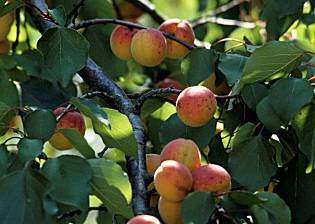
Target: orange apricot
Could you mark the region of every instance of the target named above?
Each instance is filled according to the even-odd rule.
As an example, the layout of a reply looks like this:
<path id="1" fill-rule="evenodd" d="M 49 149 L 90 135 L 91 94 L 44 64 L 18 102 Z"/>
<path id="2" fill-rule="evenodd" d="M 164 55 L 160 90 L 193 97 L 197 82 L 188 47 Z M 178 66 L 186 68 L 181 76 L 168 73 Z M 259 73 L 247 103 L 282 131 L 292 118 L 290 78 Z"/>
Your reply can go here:
<path id="1" fill-rule="evenodd" d="M 170 88 L 170 87 L 181 90 L 185 88 L 176 80 L 170 79 L 171 78 L 166 78 L 156 84 L 156 87 L 159 88 Z M 171 100 L 175 103 L 177 99 L 177 94 L 173 94 L 169 96 L 170 101 Z"/>
<path id="2" fill-rule="evenodd" d="M 134 217 L 127 222 L 127 224 L 161 224 L 159 220 L 155 217 L 150 215 L 138 215 Z"/>
<path id="3" fill-rule="evenodd" d="M 214 72 L 213 74 L 211 74 L 209 78 L 205 80 L 202 84 L 204 86 L 211 90 L 214 94 L 221 95 L 226 95 L 230 93 L 231 89 L 231 87 L 229 87 L 225 79 L 224 81 L 223 81 L 218 85 L 215 84 L 217 78 Z"/>
<path id="4" fill-rule="evenodd" d="M 160 197 L 158 204 L 158 209 L 162 220 L 167 224 L 182 224 L 183 222 L 182 220 L 180 211 L 181 207 L 181 202 L 173 202 L 168 200 L 163 197 Z"/>
<path id="5" fill-rule="evenodd" d="M 156 170 L 160 165 L 161 163 L 161 159 L 160 155 L 156 154 L 146 154 L 146 159 L 147 171 L 150 175 L 154 175 L 154 174 Z"/>

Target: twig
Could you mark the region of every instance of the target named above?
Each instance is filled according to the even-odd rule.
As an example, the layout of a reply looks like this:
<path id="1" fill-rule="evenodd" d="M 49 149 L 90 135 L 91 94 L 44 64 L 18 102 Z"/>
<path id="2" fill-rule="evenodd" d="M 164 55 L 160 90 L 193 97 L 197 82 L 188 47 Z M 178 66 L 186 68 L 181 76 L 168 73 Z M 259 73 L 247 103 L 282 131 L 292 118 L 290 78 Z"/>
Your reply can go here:
<path id="1" fill-rule="evenodd" d="M 206 16 L 208 17 L 199 18 L 201 19 L 197 22 L 199 23 L 192 23 L 192 27 L 195 28 L 201 25 L 203 25 L 207 23 L 214 23 L 227 26 L 236 26 L 245 28 L 250 29 L 252 29 L 256 27 L 256 23 L 252 22 L 248 22 L 236 20 L 228 19 L 223 18 L 214 16 Z"/>
<path id="2" fill-rule="evenodd" d="M 21 140 L 22 138 L 23 137 L 14 136 L 12 137 L 11 137 L 5 140 L 2 144 L 4 144 L 4 145 L 8 142 L 14 139 L 18 139 Z"/>
<path id="3" fill-rule="evenodd" d="M 98 154 L 99 157 L 102 158 L 107 150 L 108 150 L 109 147 L 105 146 L 103 150 L 100 152 Z"/>
<path id="4" fill-rule="evenodd" d="M 92 19 L 90 20 L 86 20 L 81 22 L 77 24 L 70 25 L 70 28 L 78 30 L 77 29 L 95 25 L 100 25 L 113 24 L 122 25 L 132 29 L 148 29 L 148 28 L 142 25 L 134 23 L 127 21 L 115 19 Z M 194 49 L 195 47 L 177 38 L 173 35 L 169 33 L 165 32 L 162 32 L 165 37 L 175 41 L 181 44 L 190 50 Z"/>
<path id="5" fill-rule="evenodd" d="M 67 16 L 66 19 L 66 25 L 68 25 L 70 20 L 72 20 L 72 23 L 75 24 L 75 20 L 77 17 L 79 13 L 80 8 L 84 6 L 84 4 L 85 0 L 79 0 L 79 2 L 75 4 L 73 4 L 73 8 Z"/>
<path id="6" fill-rule="evenodd" d="M 163 17 L 156 12 L 155 7 L 152 3 L 147 0 L 127 0 L 125 1 L 129 2 L 138 8 L 147 13 L 159 24 L 164 22 L 166 20 Z"/>
<path id="7" fill-rule="evenodd" d="M 24 20 L 23 25 L 26 35 L 26 41 L 28 49 L 31 49 L 30 39 L 28 29 L 26 24 L 27 24 L 26 20 Z"/>
<path id="8" fill-rule="evenodd" d="M 123 19 L 122 15 L 121 14 L 120 10 L 117 4 L 116 0 L 112 0 L 113 7 L 116 13 L 116 18 L 119 19 Z"/>
<path id="9" fill-rule="evenodd" d="M 12 51 L 14 55 L 16 51 L 16 49 L 19 43 L 20 29 L 20 13 L 21 9 L 19 8 L 17 8 L 15 12 L 16 20 L 16 37 L 15 41 L 12 46 Z"/>

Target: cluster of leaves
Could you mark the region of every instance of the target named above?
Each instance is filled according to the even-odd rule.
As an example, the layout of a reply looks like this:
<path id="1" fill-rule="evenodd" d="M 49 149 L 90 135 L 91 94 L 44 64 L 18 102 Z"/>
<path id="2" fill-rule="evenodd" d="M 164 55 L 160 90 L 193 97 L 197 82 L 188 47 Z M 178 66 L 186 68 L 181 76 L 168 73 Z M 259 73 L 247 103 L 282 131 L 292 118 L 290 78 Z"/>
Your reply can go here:
<path id="1" fill-rule="evenodd" d="M 192 192 L 183 202 L 182 213 L 184 223 L 207 223 L 212 220 L 219 220 L 223 223 L 245 222 L 286 224 L 292 222 L 301 224 L 314 222 L 315 211 L 311 208 L 315 200 L 312 190 L 315 185 L 314 167 L 315 163 L 315 111 L 314 90 L 308 79 L 314 75 L 315 49 L 309 44 L 315 41 L 312 35 L 299 36 L 299 41 L 286 41 L 293 23 L 305 23 L 296 25 L 306 33 L 314 21 L 314 14 L 302 12 L 306 0 L 292 1 L 280 1 L 266 0 L 262 8 L 261 19 L 268 20 L 266 30 L 270 41 L 264 44 L 258 28 L 247 30 L 242 28 L 229 29 L 220 27 L 220 31 L 225 36 L 242 39 L 243 45 L 232 52 L 225 52 L 219 44 L 210 49 L 196 48 L 183 60 L 167 61 L 159 68 L 148 69 L 140 67 L 133 62 L 124 62 L 114 57 L 110 50 L 109 41 L 111 26 L 86 28 L 82 33 L 66 28 L 54 28 L 49 30 L 38 39 L 36 48 L 28 49 L 26 43 L 20 42 L 18 49 L 19 55 L 0 55 L 0 134 L 1 138 L 0 153 L 0 217 L 5 217 L 4 223 L 43 223 L 68 222 L 83 223 L 89 211 L 90 195 L 96 196 L 107 209 L 99 214 L 98 223 L 110 223 L 115 216 L 115 222 L 122 223 L 133 215 L 131 207 L 132 192 L 123 155 L 136 157 L 137 146 L 129 120 L 108 102 L 98 98 L 92 100 L 76 96 L 79 89 L 86 93 L 87 85 L 76 80 L 75 73 L 84 67 L 88 56 L 92 57 L 127 93 L 145 89 L 169 75 L 186 85 L 197 85 L 215 72 L 218 84 L 226 80 L 229 86 L 233 86 L 233 99 L 219 100 L 219 110 L 215 118 L 203 127 L 193 128 L 185 126 L 179 119 L 174 105 L 159 99 L 148 99 L 141 109 L 141 117 L 145 122 L 149 143 L 148 151 L 158 153 L 164 145 L 175 138 L 182 137 L 194 140 L 201 150 L 209 145 L 210 151 L 202 150 L 203 157 L 209 162 L 220 164 L 231 173 L 233 180 L 232 191 L 224 195 L 218 203 L 211 193 Z M 46 142 L 54 132 L 57 123 L 51 109 L 68 102 L 73 105 L 91 121 L 93 131 L 101 137 L 102 142 L 109 148 L 104 157 L 99 159 L 89 142 L 72 129 L 60 130 L 71 142 L 80 154 L 50 157 Z M 87 1 L 80 13 L 81 19 L 100 17 L 110 18 L 114 16 L 112 6 L 107 0 Z M 63 5 L 50 11 L 59 24 L 65 24 L 65 16 L 72 8 L 74 1 L 55 0 L 55 5 Z M 16 146 L 18 150 L 12 150 L 10 122 L 18 114 L 22 117 L 23 129 L 12 133 L 20 139 Z M 213 23 L 196 28 L 196 36 L 200 39 L 209 40 L 208 28 L 212 33 Z M 19 1 L 14 1 L 10 7 L 0 7 L 0 16 L 21 5 Z M 199 0 L 199 14 L 210 7 L 205 1 Z M 238 20 L 241 13 L 232 11 L 225 14 Z M 217 122 L 224 123 L 224 132 L 216 133 Z M 158 10 L 169 7 L 169 2 L 159 4 L 157 0 Z M 315 1 L 309 1 L 311 13 L 314 9 Z M 274 192 L 259 192 L 264 189 L 271 191 L 275 184 Z M 74 211 L 78 211 L 73 217 L 66 214 Z M 231 49 L 231 43 L 226 43 L 224 48 Z M 32 24 L 26 16 L 26 21 L 31 28 Z M 255 13 L 255 7 L 248 12 Z M 154 23 L 149 18 L 147 23 Z"/>

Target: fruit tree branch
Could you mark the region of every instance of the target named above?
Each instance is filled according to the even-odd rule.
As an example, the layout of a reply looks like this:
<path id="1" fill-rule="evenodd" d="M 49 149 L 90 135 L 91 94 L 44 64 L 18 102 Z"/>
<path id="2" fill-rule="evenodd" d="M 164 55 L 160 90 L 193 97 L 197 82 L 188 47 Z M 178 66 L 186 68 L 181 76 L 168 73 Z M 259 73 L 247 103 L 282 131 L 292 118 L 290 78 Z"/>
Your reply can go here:
<path id="1" fill-rule="evenodd" d="M 69 27 L 77 30 L 82 28 L 91 26 L 96 25 L 100 25 L 113 24 L 122 25 L 132 29 L 146 29 L 148 28 L 144 26 L 136 23 L 134 23 L 127 21 L 115 19 L 93 19 L 89 20 L 86 20 L 79 23 L 75 25 L 72 25 Z M 173 40 L 181 44 L 187 48 L 187 49 L 191 50 L 195 47 L 187 43 L 166 32 L 162 32 L 165 37 L 169 39 Z"/>
<path id="2" fill-rule="evenodd" d="M 128 117 L 134 132 L 138 147 L 138 155 L 137 159 L 127 157 L 128 174 L 132 185 L 133 196 L 132 201 L 133 210 L 135 214 L 141 214 L 145 213 L 149 210 L 147 200 L 147 193 L 145 183 L 145 177 L 147 176 L 145 159 L 146 149 L 146 141 L 144 128 L 139 116 L 134 113 L 134 106 L 123 90 L 114 82 L 109 77 L 92 59 L 88 58 L 86 65 L 79 73 L 92 90 L 97 91 L 105 92 L 115 99 L 117 105 L 119 110 Z M 31 16 L 39 31 L 43 33 L 50 28 L 58 26 L 43 16 L 44 15 L 48 15 L 48 10 L 44 1 L 45 0 L 25 0 L 27 5 L 28 5 L 27 10 Z M 32 5 L 37 7 L 29 7 Z"/>
<path id="3" fill-rule="evenodd" d="M 246 22 L 237 20 L 227 19 L 219 17 L 213 16 L 207 16 L 201 18 L 197 21 L 191 23 L 193 28 L 195 28 L 201 25 L 203 25 L 207 23 L 214 23 L 222 25 L 231 26 L 236 26 L 245 28 L 250 29 L 252 29 L 256 27 L 256 23 L 252 22 Z"/>

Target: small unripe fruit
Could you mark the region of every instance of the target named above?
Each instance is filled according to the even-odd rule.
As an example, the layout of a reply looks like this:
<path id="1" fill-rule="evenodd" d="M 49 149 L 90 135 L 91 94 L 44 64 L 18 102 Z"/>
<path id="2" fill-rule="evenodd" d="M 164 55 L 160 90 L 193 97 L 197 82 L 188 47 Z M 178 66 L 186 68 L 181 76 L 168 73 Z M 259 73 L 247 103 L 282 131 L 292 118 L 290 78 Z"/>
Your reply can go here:
<path id="1" fill-rule="evenodd" d="M 170 19 L 161 24 L 159 28 L 161 31 L 169 33 L 176 37 L 178 39 L 185 42 L 190 45 L 193 45 L 195 37 L 193 29 L 187 21 L 182 21 L 178 19 Z M 172 59 L 176 59 L 184 57 L 189 51 L 186 47 L 179 43 L 175 41 L 168 39 L 167 42 L 167 57 Z"/>
<path id="2" fill-rule="evenodd" d="M 161 224 L 159 220 L 155 217 L 150 215 L 138 215 L 134 217 L 127 222 L 127 224 Z"/>
<path id="3" fill-rule="evenodd" d="M 221 193 L 225 192 L 229 190 L 231 185 L 231 178 L 228 172 L 222 167 L 218 165 L 214 164 L 208 164 L 198 168 L 192 172 L 193 180 L 193 190 L 195 191 L 210 192 Z"/>
<path id="4" fill-rule="evenodd" d="M 10 12 L 12 13 L 8 13 L 1 17 L 0 18 L 0 41 L 4 41 L 6 38 L 6 37 L 10 30 L 12 24 L 14 20 L 14 13 Z"/>
<path id="5" fill-rule="evenodd" d="M 161 163 L 161 159 L 160 155 L 156 154 L 146 154 L 146 160 L 147 170 L 148 174 L 153 175 L 154 175 L 154 174 L 156 170 L 160 165 Z"/>
<path id="6" fill-rule="evenodd" d="M 201 166 L 201 157 L 198 146 L 191 140 L 189 139 L 179 138 L 173 140 L 166 145 L 164 147 L 161 153 L 161 160 L 162 162 L 168 160 L 174 160 L 179 162 L 185 165 L 191 171 Z"/>
<path id="7" fill-rule="evenodd" d="M 182 164 L 176 161 L 172 160 L 168 160 L 161 163 L 160 167 L 156 171 L 154 177 L 154 184 L 156 189 L 159 194 L 165 198 L 170 201 L 179 201 L 183 200 L 186 195 L 191 191 L 192 183 L 192 176 L 188 168 Z"/>
<path id="8" fill-rule="evenodd" d="M 203 86 L 193 86 L 185 89 L 180 93 L 177 99 L 176 106 L 177 113 L 181 121 L 188 126 L 195 127 L 199 127 L 204 125 L 211 120 L 216 110 L 216 104 L 217 106 L 215 95 L 207 88 Z"/>
<path id="9" fill-rule="evenodd" d="M 169 201 L 163 197 L 160 197 L 159 201 L 158 206 L 159 213 L 163 221 L 167 224 L 182 224 L 183 222 L 182 220 L 180 211 L 182 202 L 175 202 Z"/>
<path id="10" fill-rule="evenodd" d="M 227 80 L 225 80 L 217 86 L 215 84 L 217 78 L 215 74 L 211 74 L 209 78 L 205 80 L 202 84 L 204 86 L 211 90 L 214 94 L 221 95 L 226 95 L 230 93 L 231 89 L 228 85 L 226 81 Z"/>
<path id="11" fill-rule="evenodd" d="M 171 79 L 169 78 L 165 78 L 165 79 L 157 83 L 156 86 L 158 88 L 170 88 L 170 87 L 181 90 L 185 88 L 176 80 Z M 173 94 L 168 98 L 171 100 L 175 103 L 177 99 L 177 94 Z"/>
<path id="12" fill-rule="evenodd" d="M 131 50 L 131 42 L 133 37 L 138 30 L 136 29 L 132 29 L 132 30 L 127 27 L 119 25 L 115 27 L 115 28 L 112 32 L 110 39 L 110 44 L 112 52 L 119 58 L 123 60 L 128 60 L 132 59 Z"/>
<path id="13" fill-rule="evenodd" d="M 3 40 L 5 41 L 0 41 L 0 54 L 8 54 L 10 51 L 11 45 L 10 47 L 10 42 L 7 40 Z"/>
<path id="14" fill-rule="evenodd" d="M 155 29 L 144 29 L 139 31 L 133 36 L 131 44 L 131 50 L 132 56 L 136 62 L 144 66 L 151 67 L 159 65 L 164 59 L 166 54 L 166 40 L 162 33 L 159 31 Z"/>
<path id="15" fill-rule="evenodd" d="M 85 128 L 86 129 L 83 116 L 78 112 L 74 111 L 67 111 L 61 118 L 57 124 L 56 131 L 61 128 L 70 128 L 75 129 L 80 132 L 83 136 L 85 132 Z M 53 134 L 53 135 L 49 141 L 51 145 L 57 149 L 61 150 L 65 150 L 69 149 L 73 147 L 69 140 L 61 133 L 57 132 Z M 54 109 L 54 114 L 57 118 L 65 109 L 64 107 L 60 107 L 55 110 Z"/>

